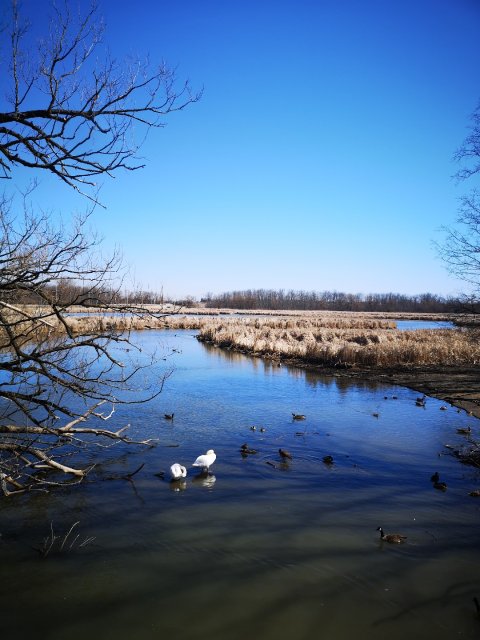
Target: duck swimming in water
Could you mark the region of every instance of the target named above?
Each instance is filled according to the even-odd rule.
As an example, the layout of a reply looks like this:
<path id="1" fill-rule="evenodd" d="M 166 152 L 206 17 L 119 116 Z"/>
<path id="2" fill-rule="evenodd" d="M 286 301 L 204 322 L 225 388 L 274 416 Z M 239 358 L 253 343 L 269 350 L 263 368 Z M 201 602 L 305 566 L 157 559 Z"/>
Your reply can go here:
<path id="1" fill-rule="evenodd" d="M 393 534 L 385 534 L 381 526 L 376 529 L 380 532 L 380 539 L 383 541 L 390 543 L 394 543 L 399 544 L 404 542 L 407 538 L 407 536 L 404 536 L 400 534 L 395 533 Z"/>

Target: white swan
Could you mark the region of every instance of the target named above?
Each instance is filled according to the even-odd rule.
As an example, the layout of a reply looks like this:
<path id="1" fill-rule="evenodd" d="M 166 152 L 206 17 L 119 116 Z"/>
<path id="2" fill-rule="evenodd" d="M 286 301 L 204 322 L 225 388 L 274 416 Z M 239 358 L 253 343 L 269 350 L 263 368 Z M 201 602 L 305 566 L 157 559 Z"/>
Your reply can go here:
<path id="1" fill-rule="evenodd" d="M 177 480 L 186 477 L 187 473 L 187 472 L 186 468 L 178 463 L 175 463 L 171 465 L 170 470 L 170 474 L 171 472 L 172 479 Z"/>
<path id="2" fill-rule="evenodd" d="M 210 449 L 204 454 L 197 457 L 192 466 L 197 467 L 202 467 L 204 471 L 208 472 L 210 466 L 214 463 L 216 459 L 216 455 L 213 449 Z"/>

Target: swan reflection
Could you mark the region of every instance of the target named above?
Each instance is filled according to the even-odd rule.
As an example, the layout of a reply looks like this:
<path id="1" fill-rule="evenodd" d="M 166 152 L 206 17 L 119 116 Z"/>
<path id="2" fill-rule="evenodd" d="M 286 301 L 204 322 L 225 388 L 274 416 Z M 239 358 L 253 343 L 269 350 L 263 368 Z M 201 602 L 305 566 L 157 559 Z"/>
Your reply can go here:
<path id="1" fill-rule="evenodd" d="M 213 487 L 216 481 L 216 476 L 208 473 L 203 472 L 192 478 L 192 482 L 200 486 L 208 488 Z"/>
<path id="2" fill-rule="evenodd" d="M 187 487 L 187 483 L 186 479 L 182 478 L 178 479 L 172 479 L 170 482 L 169 486 L 170 490 L 174 491 L 175 492 L 184 491 Z"/>

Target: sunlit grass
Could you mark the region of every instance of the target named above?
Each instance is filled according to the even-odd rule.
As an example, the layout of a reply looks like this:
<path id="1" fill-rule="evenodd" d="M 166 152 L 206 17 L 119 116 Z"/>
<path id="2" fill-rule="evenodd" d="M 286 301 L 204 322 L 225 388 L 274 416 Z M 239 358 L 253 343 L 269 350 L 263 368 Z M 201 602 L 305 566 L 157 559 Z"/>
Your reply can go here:
<path id="1" fill-rule="evenodd" d="M 402 331 L 388 327 L 388 322 L 372 328 L 370 322 L 355 318 L 350 325 L 345 321 L 336 323 L 330 322 L 280 321 L 276 324 L 268 321 L 234 321 L 205 324 L 200 330 L 200 339 L 224 348 L 234 349 L 257 355 L 280 359 L 300 360 L 307 363 L 331 367 L 354 366 L 389 367 L 415 365 L 438 365 L 455 366 L 476 365 L 480 363 L 480 347 L 469 331 L 462 329 L 446 329 Z"/>
<path id="2" fill-rule="evenodd" d="M 395 319 L 401 319 L 398 314 L 339 312 L 267 312 L 263 314 L 248 315 L 221 309 L 216 313 L 201 313 L 196 309 L 185 314 L 164 312 L 159 307 L 156 314 L 93 314 L 67 317 L 68 326 L 73 335 L 86 335 L 90 333 L 117 333 L 151 329 L 198 330 L 200 340 L 225 348 L 279 360 L 293 360 L 326 367 L 375 367 L 379 368 L 417 366 L 474 366 L 480 364 L 480 342 L 471 331 L 464 328 L 404 331 L 397 330 Z M 55 333 L 65 331 L 55 318 L 49 317 L 48 324 L 43 324 L 36 331 Z M 433 314 L 414 316 L 414 318 L 436 320 L 455 319 Z"/>

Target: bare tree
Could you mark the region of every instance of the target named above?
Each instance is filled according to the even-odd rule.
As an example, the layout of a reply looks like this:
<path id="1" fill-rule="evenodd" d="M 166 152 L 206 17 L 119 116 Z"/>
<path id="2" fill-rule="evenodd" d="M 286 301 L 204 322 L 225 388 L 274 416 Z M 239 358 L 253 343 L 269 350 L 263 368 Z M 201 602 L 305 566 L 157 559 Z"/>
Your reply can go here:
<path id="1" fill-rule="evenodd" d="M 125 424 L 107 430 L 103 422 L 114 419 L 115 407 L 120 403 L 147 401 L 161 392 L 167 373 L 149 374 L 149 384 L 140 373 L 153 362 L 142 353 L 134 359 L 135 347 L 128 330 L 118 331 L 101 318 L 80 330 L 66 312 L 75 304 L 134 315 L 142 310 L 115 304 L 122 284 L 122 267 L 119 255 L 106 259 L 100 254 L 97 240 L 88 227 L 91 212 L 63 223 L 51 223 L 50 216 L 32 206 L 29 192 L 18 211 L 17 200 L 5 195 L 0 199 L 0 490 L 6 495 L 83 480 L 91 468 L 75 456 L 86 445 L 125 442 L 151 445 L 149 440 L 134 441 L 127 436 Z M 135 157 L 138 147 L 133 141 L 133 126 L 162 127 L 164 116 L 198 100 L 185 82 L 177 92 L 174 74 L 163 65 L 151 74 L 143 64 L 119 65 L 106 56 L 93 59 L 104 27 L 98 25 L 94 7 L 85 15 L 72 18 L 67 0 L 61 10 L 56 9 L 48 36 L 34 53 L 28 43 L 28 26 L 21 22 L 17 2 L 13 0 L 10 27 L 9 52 L 0 51 L 1 78 L 10 85 L 6 98 L 10 108 L 0 113 L 0 170 L 5 178 L 12 178 L 17 166 L 46 171 L 96 202 L 96 177 L 141 167 Z"/>
<path id="2" fill-rule="evenodd" d="M 469 193 L 461 198 L 456 227 L 445 227 L 446 237 L 444 243 L 437 247 L 440 256 L 444 261 L 449 272 L 470 285 L 471 292 L 464 295 L 465 303 L 465 309 L 474 313 L 478 312 L 478 304 L 480 300 L 480 194 L 476 189 L 472 189 Z M 455 159 L 462 165 L 455 176 L 461 181 L 470 179 L 480 174 L 480 102 L 471 117 L 472 122 L 469 133 L 455 155 Z"/>
<path id="3" fill-rule="evenodd" d="M 454 159 L 461 164 L 456 176 L 460 180 L 465 180 L 480 173 L 480 101 L 471 116 L 471 123 L 469 127 L 470 131 L 454 155 Z"/>
<path id="4" fill-rule="evenodd" d="M 181 110 L 199 99 L 200 94 L 191 92 L 188 81 L 177 88 L 175 73 L 163 63 L 153 71 L 147 61 L 135 60 L 117 62 L 100 50 L 104 26 L 98 18 L 95 6 L 84 16 L 72 17 L 68 0 L 60 10 L 54 4 L 49 36 L 35 46 L 28 40 L 29 28 L 20 16 L 17 1 L 13 0 L 9 40 L 3 36 L 0 52 L 0 74 L 9 85 L 5 98 L 9 109 L 0 113 L 0 169 L 4 178 L 11 177 L 15 165 L 50 172 L 78 191 L 93 197 L 98 176 L 111 175 L 118 169 L 134 170 L 144 166 L 136 157 L 138 146 L 133 138 L 153 127 L 163 127 L 165 115 Z"/>
<path id="5" fill-rule="evenodd" d="M 461 205 L 457 222 L 463 228 L 451 227 L 445 229 L 447 234 L 445 243 L 440 249 L 440 253 L 449 271 L 473 287 L 473 294 L 480 297 L 480 198 L 477 190 L 472 190 L 469 194 L 461 198 Z"/>
<path id="6" fill-rule="evenodd" d="M 76 219 L 70 227 L 53 227 L 45 214 L 35 214 L 25 211 L 21 222 L 9 216 L 5 199 L 0 208 L 0 469 L 3 493 L 60 484 L 63 480 L 45 474 L 45 470 L 56 471 L 80 481 L 89 470 L 59 461 L 66 455 L 72 456 L 77 447 L 83 446 L 88 435 L 115 441 L 133 442 L 125 434 L 126 426 L 112 431 L 97 424 L 112 418 L 116 404 L 149 400 L 160 393 L 168 373 L 164 372 L 156 376 L 149 374 L 150 384 L 142 376 L 141 389 L 133 383 L 140 372 L 153 363 L 143 355 L 141 361 L 133 358 L 135 347 L 127 330 L 119 331 L 102 318 L 93 318 L 79 331 L 74 320 L 65 313 L 73 304 L 131 313 L 141 310 L 111 304 L 121 266 L 117 255 L 106 261 L 95 252 L 96 242 L 87 226 L 88 216 Z M 65 291 L 59 301 L 51 283 L 62 282 Z M 85 426 L 88 417 L 95 422 L 94 426 Z M 65 286 L 69 282 L 80 286 Z"/>

